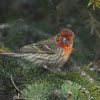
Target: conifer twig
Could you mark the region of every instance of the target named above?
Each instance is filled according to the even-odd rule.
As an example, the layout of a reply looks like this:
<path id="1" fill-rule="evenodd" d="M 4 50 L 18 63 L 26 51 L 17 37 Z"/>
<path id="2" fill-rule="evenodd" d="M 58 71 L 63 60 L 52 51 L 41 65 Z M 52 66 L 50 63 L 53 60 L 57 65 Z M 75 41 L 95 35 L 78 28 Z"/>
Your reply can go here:
<path id="1" fill-rule="evenodd" d="M 12 75 L 10 77 L 11 81 L 17 91 L 18 90 L 20 92 L 21 92 L 14 82 Z"/>

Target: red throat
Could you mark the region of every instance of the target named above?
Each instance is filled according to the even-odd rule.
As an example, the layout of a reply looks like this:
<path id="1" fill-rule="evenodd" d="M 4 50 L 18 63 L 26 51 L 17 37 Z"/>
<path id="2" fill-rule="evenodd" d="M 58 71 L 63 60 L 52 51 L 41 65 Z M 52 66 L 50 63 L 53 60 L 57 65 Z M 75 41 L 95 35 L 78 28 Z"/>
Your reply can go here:
<path id="1" fill-rule="evenodd" d="M 61 47 L 66 51 L 69 49 L 72 50 L 72 48 L 69 48 L 70 44 L 68 44 L 68 46 L 60 42 L 58 42 L 58 45 Z"/>
<path id="2" fill-rule="evenodd" d="M 61 40 L 60 36 L 57 36 L 56 40 L 59 46 L 63 48 L 64 49 L 68 48 L 69 46 L 70 48 L 71 43 L 69 42 L 65 44 L 62 43 Z M 69 40 L 73 37 L 72 36 L 70 37 L 71 36 L 66 37 L 68 36 L 65 37 L 68 41 Z M 62 35 L 64 37 L 66 35 L 62 32 L 61 36 Z"/>
<path id="3" fill-rule="evenodd" d="M 58 45 L 64 49 L 65 54 L 69 54 L 69 56 L 72 51 L 72 48 L 70 48 L 60 42 L 58 42 Z M 67 56 L 66 60 L 68 58 Z M 66 57 L 66 56 L 65 55 L 65 57 Z"/>
<path id="4" fill-rule="evenodd" d="M 64 49 L 65 49 L 69 48 L 64 44 L 60 42 L 58 42 L 58 45 Z"/>

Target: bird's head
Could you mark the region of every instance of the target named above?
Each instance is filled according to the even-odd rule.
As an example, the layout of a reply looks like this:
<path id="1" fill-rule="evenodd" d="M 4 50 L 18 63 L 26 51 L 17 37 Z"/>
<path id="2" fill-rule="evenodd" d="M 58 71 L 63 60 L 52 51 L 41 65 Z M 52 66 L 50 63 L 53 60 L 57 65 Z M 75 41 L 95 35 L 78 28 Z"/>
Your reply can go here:
<path id="1" fill-rule="evenodd" d="M 65 48 L 63 49 L 70 47 L 68 48 L 72 48 L 73 42 L 74 34 L 70 29 L 66 28 L 64 29 L 57 35 L 56 40 L 59 46 L 63 48 Z"/>

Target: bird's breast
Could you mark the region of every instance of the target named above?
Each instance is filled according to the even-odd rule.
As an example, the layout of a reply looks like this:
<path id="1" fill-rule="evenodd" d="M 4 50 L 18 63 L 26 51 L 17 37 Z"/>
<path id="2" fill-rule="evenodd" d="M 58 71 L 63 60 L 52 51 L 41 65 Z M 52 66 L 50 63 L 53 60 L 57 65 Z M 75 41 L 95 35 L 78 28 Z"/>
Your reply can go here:
<path id="1" fill-rule="evenodd" d="M 64 49 L 64 58 L 63 56 L 65 63 L 67 61 L 72 51 L 72 48 L 66 48 L 68 49 Z"/>

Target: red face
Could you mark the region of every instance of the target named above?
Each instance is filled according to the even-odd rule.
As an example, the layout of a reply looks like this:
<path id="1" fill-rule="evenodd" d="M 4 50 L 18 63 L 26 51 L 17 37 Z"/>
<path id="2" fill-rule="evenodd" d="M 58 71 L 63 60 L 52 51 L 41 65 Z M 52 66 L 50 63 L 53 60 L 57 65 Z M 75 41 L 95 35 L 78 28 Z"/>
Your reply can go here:
<path id="1" fill-rule="evenodd" d="M 58 35 L 56 39 L 56 40 L 58 43 L 58 45 L 65 49 L 66 47 L 70 47 L 73 42 L 74 34 L 70 29 L 65 28 L 65 29 L 62 30 L 60 34 L 58 34 Z"/>

